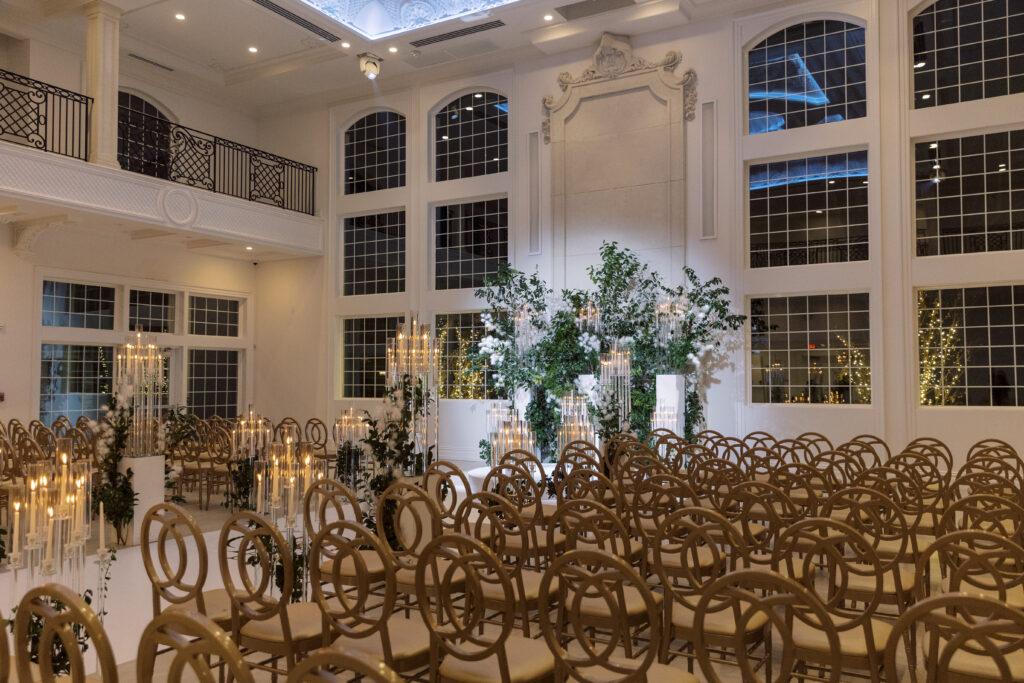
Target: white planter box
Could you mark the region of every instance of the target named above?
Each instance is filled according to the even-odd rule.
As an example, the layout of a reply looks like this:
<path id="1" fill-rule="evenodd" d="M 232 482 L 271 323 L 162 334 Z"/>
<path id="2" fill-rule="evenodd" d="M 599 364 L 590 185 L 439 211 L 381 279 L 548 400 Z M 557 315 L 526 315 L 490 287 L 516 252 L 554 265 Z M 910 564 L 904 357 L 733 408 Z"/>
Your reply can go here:
<path id="1" fill-rule="evenodd" d="M 142 519 L 151 507 L 164 501 L 165 491 L 165 458 L 162 454 L 138 458 L 122 458 L 119 465 L 119 471 L 124 473 L 129 469 L 133 471 L 132 484 L 137 497 L 134 509 L 133 521 L 128 536 L 128 545 L 138 545 Z"/>

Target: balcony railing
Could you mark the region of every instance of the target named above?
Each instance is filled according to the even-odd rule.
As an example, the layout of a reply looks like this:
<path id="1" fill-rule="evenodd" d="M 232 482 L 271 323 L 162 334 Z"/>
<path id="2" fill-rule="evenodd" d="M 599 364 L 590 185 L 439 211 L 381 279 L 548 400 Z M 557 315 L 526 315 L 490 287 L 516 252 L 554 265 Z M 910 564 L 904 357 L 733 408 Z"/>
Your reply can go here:
<path id="1" fill-rule="evenodd" d="M 0 141 L 10 142 L 84 160 L 88 158 L 89 144 L 89 119 L 92 100 L 87 96 L 0 69 Z"/>
<path id="2" fill-rule="evenodd" d="M 314 201 L 316 168 L 174 123 L 164 118 L 121 107 L 119 111 L 118 156 L 123 169 L 257 202 L 312 215 L 315 210 Z"/>

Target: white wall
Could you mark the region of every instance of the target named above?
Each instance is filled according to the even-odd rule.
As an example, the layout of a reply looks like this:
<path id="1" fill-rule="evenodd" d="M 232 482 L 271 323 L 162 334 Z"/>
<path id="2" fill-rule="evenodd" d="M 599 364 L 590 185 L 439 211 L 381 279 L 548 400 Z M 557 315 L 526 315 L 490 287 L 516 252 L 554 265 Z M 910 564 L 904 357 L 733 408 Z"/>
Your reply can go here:
<path id="1" fill-rule="evenodd" d="M 6 400 L 0 404 L 0 420 L 20 419 L 26 422 L 39 414 L 38 396 L 40 344 L 44 341 L 87 343 L 121 343 L 126 332 L 124 325 L 115 333 L 63 328 L 41 328 L 40 320 L 42 277 L 64 277 L 76 281 L 157 287 L 172 290 L 194 289 L 228 293 L 253 301 L 256 285 L 256 270 L 247 262 L 204 256 L 181 249 L 97 234 L 74 228 L 63 228 L 46 233 L 37 240 L 33 255 L 25 258 L 14 253 L 12 228 L 0 225 L 0 322 L 4 323 L 4 330 L 0 332 L 0 392 L 5 392 Z M 226 341 L 227 345 L 234 347 L 250 345 L 252 316 L 244 318 L 242 339 Z M 244 406 L 249 391 L 245 388 L 251 370 L 243 365 L 240 401 Z M 195 346 L 219 345 L 225 342 L 217 338 L 194 339 Z M 179 307 L 188 304 L 179 297 Z"/>
<path id="2" fill-rule="evenodd" d="M 868 406 L 830 405 L 763 405 L 749 402 L 747 339 L 716 374 L 708 393 L 708 426 L 731 434 L 763 429 L 785 437 L 812 429 L 841 440 L 866 432 L 881 434 L 898 448 L 915 436 L 935 436 L 948 441 L 959 458 L 973 441 L 995 435 L 1024 447 L 1024 425 L 1010 408 L 922 408 L 917 406 L 915 287 L 959 284 L 1022 282 L 1023 253 L 980 254 L 927 259 L 913 257 L 912 140 L 925 136 L 1019 127 L 1024 94 L 921 111 L 910 110 L 910 14 L 919 3 L 908 0 L 837 0 L 780 6 L 771 11 L 708 21 L 633 37 L 635 53 L 653 62 L 670 50 L 682 51 L 682 69 L 695 68 L 699 79 L 698 117 L 686 126 L 686 262 L 705 278 L 719 275 L 732 290 L 736 307 L 747 314 L 749 297 L 849 291 L 870 293 L 873 403 Z M 592 48 L 511 64 L 507 70 L 470 79 L 421 84 L 399 93 L 339 106 L 331 113 L 335 133 L 375 106 L 397 109 L 408 117 L 409 187 L 350 198 L 335 194 L 332 214 L 338 217 L 389 206 L 407 206 L 410 294 L 369 297 L 333 297 L 329 317 L 415 310 L 426 316 L 435 311 L 480 308 L 468 293 L 432 292 L 429 281 L 428 205 L 437 198 L 507 190 L 510 199 L 511 251 L 514 265 L 553 281 L 558 275 L 552 258 L 549 148 L 542 148 L 542 253 L 530 255 L 527 250 L 528 180 L 525 163 L 529 133 L 541 130 L 543 95 L 559 95 L 557 77 L 562 71 L 578 76 L 590 63 Z M 865 262 L 752 270 L 747 266 L 746 182 L 747 164 L 865 147 L 869 150 L 870 260 Z M 784 26 L 816 18 L 838 18 L 867 25 L 868 117 L 861 119 L 753 136 L 746 134 L 745 49 Z M 447 96 L 471 87 L 495 87 L 510 95 L 510 173 L 453 183 L 433 183 L 428 174 L 430 110 Z M 701 190 L 700 103 L 717 103 L 717 236 L 701 239 Z M 476 443 L 478 430 L 466 405 L 466 419 L 446 423 L 452 445 L 461 451 Z M 630 226 L 620 226 L 620 232 L 606 235 L 630 247 Z M 337 243 L 330 253 L 329 276 L 337 278 Z M 338 158 L 330 166 L 337 176 Z M 338 352 L 335 334 L 332 355 Z M 679 273 L 666 274 L 677 282 Z"/>

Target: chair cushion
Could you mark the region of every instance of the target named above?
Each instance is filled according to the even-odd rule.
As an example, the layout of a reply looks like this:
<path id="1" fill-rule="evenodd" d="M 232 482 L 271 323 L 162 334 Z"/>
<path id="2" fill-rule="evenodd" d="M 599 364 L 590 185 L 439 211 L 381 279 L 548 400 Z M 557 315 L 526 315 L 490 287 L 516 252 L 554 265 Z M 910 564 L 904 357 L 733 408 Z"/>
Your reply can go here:
<path id="1" fill-rule="evenodd" d="M 675 667 L 655 662 L 650 665 L 645 678 L 646 683 L 699 683 L 699 679 L 685 671 Z M 595 667 L 590 667 L 583 669 L 579 669 L 579 673 L 583 675 L 587 681 L 598 683 L 605 681 L 619 681 L 623 679 L 622 674 Z M 611 661 L 615 664 L 624 668 L 629 666 L 630 660 L 616 658 Z"/>
<path id="2" fill-rule="evenodd" d="M 733 611 L 729 609 L 724 609 L 707 613 L 704 622 L 704 631 L 709 634 L 720 635 L 733 635 L 736 631 L 736 626 Z M 673 626 L 691 632 L 694 628 L 695 618 L 695 612 L 684 605 L 673 602 L 671 620 Z M 756 612 L 747 623 L 747 633 L 752 634 L 762 629 L 768 621 L 767 616 L 762 612 Z"/>
<path id="3" fill-rule="evenodd" d="M 204 592 L 203 597 L 206 610 L 205 615 L 214 621 L 222 624 L 231 620 L 231 601 L 228 592 L 222 588 Z M 164 611 L 186 611 L 199 612 L 195 599 L 188 602 L 168 605 Z"/>
<path id="4" fill-rule="evenodd" d="M 713 552 L 710 546 L 703 545 L 697 548 L 697 565 L 703 568 L 712 566 L 714 562 L 714 557 Z M 680 553 L 669 553 L 663 552 L 661 556 L 663 566 L 681 568 L 682 557 Z M 655 556 L 654 549 L 650 549 L 647 555 L 648 562 L 653 566 L 655 562 Z M 688 552 L 686 560 L 689 561 L 690 557 Z"/>
<path id="5" fill-rule="evenodd" d="M 953 654 L 950 660 L 949 667 L 950 671 L 983 680 L 1003 680 L 999 672 L 998 666 L 993 659 L 985 655 L 960 649 Z M 1024 680 L 1024 651 L 1016 650 L 1004 655 L 1014 681 Z M 971 641 L 972 646 L 978 648 L 977 642 Z M 945 639 L 940 644 L 945 647 Z"/>
<path id="6" fill-rule="evenodd" d="M 915 570 L 898 566 L 895 577 L 892 571 L 888 571 L 883 574 L 882 593 L 887 596 L 896 595 L 895 580 L 899 581 L 899 586 L 904 595 L 908 595 L 913 590 L 915 581 Z M 847 590 L 857 592 L 873 592 L 876 588 L 876 579 L 874 575 L 848 573 L 848 579 Z"/>
<path id="7" fill-rule="evenodd" d="M 384 574 L 384 566 L 379 554 L 374 550 L 361 550 L 359 552 L 365 564 L 365 570 L 371 581 L 377 581 L 382 579 Z M 354 561 L 351 556 L 346 556 L 341 563 L 341 570 L 342 578 L 349 578 L 355 576 Z M 321 580 L 326 581 L 331 581 L 334 563 L 329 559 L 320 564 Z"/>
<path id="8" fill-rule="evenodd" d="M 418 613 L 411 614 L 407 619 L 400 613 L 396 613 L 388 620 L 387 627 L 392 654 L 394 661 L 415 659 L 421 657 L 429 657 L 430 633 Z M 363 638 L 338 637 L 331 645 L 335 648 L 362 653 L 379 658 L 383 656 L 382 636 L 380 630 L 371 636 Z"/>
<path id="9" fill-rule="evenodd" d="M 580 614 L 585 621 L 587 617 L 609 617 L 609 606 L 602 597 L 590 597 L 581 599 L 580 606 Z M 624 606 L 627 615 L 634 616 L 642 614 L 647 610 L 641 592 L 636 588 L 628 585 L 623 587 Z M 651 593 L 656 607 L 660 612 L 664 597 L 662 593 Z"/>
<path id="10" fill-rule="evenodd" d="M 555 664 L 555 658 L 544 639 L 536 640 L 513 634 L 506 639 L 505 650 L 508 655 L 509 678 L 512 683 L 524 683 L 544 679 L 553 675 Z M 500 680 L 498 656 L 496 654 L 480 660 L 472 661 L 459 659 L 450 654 L 446 654 L 439 668 L 441 679 L 458 681 L 462 683 L 491 683 L 496 680 Z"/>
<path id="11" fill-rule="evenodd" d="M 524 596 L 515 595 L 517 600 L 536 601 L 539 597 L 539 587 L 544 573 L 525 569 L 522 574 Z M 500 583 L 492 582 L 482 582 L 481 588 L 484 598 L 488 600 L 504 600 L 504 592 Z M 557 576 L 552 581 L 550 591 L 553 595 L 558 589 L 559 585 Z M 518 583 L 513 579 L 512 584 L 514 593 L 518 593 Z"/>
<path id="12" fill-rule="evenodd" d="M 323 634 L 323 621 L 322 612 L 318 604 L 313 602 L 301 602 L 287 605 L 287 612 L 293 641 L 317 637 Z M 245 623 L 241 628 L 241 635 L 245 637 L 270 642 L 284 643 L 284 637 L 282 623 L 280 617 L 276 616 L 269 619 L 259 621 L 251 620 Z"/>
<path id="13" fill-rule="evenodd" d="M 819 652 L 830 652 L 828 640 L 824 632 L 801 621 L 797 621 L 793 628 L 793 636 L 794 642 L 798 647 Z M 859 657 L 866 657 L 868 653 L 866 631 L 864 627 L 858 627 L 839 632 L 840 648 L 844 656 Z M 891 625 L 878 619 L 871 619 L 874 650 L 880 654 L 884 651 L 885 645 L 891 630 Z"/>

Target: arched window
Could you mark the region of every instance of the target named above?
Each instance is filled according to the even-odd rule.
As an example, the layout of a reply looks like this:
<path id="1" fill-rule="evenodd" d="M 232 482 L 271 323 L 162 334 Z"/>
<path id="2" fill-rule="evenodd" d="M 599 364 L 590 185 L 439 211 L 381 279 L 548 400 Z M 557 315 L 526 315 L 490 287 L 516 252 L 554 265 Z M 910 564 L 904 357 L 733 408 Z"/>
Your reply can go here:
<path id="1" fill-rule="evenodd" d="M 118 159 L 122 169 L 164 179 L 169 178 L 170 166 L 169 136 L 172 124 L 167 115 L 155 105 L 140 96 L 122 91 L 119 95 L 118 128 Z"/>
<path id="2" fill-rule="evenodd" d="M 497 93 L 483 91 L 467 94 L 451 102 L 438 112 L 435 119 L 436 180 L 441 181 L 472 177 L 508 171 L 508 99 Z"/>
<path id="3" fill-rule="evenodd" d="M 364 116 L 349 127 L 345 133 L 345 195 L 401 187 L 405 186 L 406 164 L 406 118 L 400 114 L 389 111 L 377 111 Z"/>
<path id="4" fill-rule="evenodd" d="M 913 20 L 914 108 L 922 108 L 1024 92 L 1024 4 L 1018 0 L 940 0 L 923 9 Z"/>
<path id="5" fill-rule="evenodd" d="M 865 42 L 865 28 L 849 23 L 835 20 L 818 20 L 790 26 L 770 36 L 748 51 L 749 134 L 754 134 L 864 117 L 866 113 Z"/>

